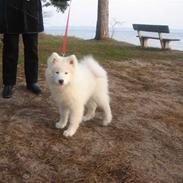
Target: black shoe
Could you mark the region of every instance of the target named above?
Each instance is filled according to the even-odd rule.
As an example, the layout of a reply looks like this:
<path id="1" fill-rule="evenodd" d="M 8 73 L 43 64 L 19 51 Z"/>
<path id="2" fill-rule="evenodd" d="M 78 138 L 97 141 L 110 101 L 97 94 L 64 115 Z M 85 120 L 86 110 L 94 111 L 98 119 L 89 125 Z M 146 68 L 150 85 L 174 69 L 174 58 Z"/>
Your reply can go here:
<path id="1" fill-rule="evenodd" d="M 11 98 L 13 93 L 13 85 L 5 85 L 2 92 L 2 97 L 5 98 Z"/>
<path id="2" fill-rule="evenodd" d="M 31 84 L 27 84 L 27 89 L 31 91 L 32 93 L 37 94 L 37 95 L 41 93 L 41 90 L 37 83 L 33 83 Z"/>

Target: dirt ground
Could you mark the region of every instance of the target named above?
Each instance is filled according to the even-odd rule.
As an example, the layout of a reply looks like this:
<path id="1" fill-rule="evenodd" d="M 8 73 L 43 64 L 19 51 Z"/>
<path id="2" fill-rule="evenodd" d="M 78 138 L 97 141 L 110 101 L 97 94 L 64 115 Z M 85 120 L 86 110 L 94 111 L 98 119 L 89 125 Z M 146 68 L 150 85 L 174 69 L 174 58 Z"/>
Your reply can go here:
<path id="1" fill-rule="evenodd" d="M 130 60 L 132 61 L 115 62 L 110 61 L 103 64 L 109 74 L 109 80 L 111 100 L 111 106 L 113 114 L 113 120 L 110 126 L 106 127 L 101 127 L 101 121 L 102 113 L 98 109 L 96 119 L 82 124 L 74 137 L 68 139 L 63 137 L 63 131 L 59 130 L 54 127 L 55 123 L 58 119 L 59 115 L 52 101 L 44 79 L 44 75 L 45 65 L 40 65 L 40 84 L 43 90 L 43 94 L 37 97 L 27 91 L 24 86 L 23 71 L 19 70 L 19 75 L 13 98 L 11 99 L 4 99 L 0 98 L 0 182 L 5 183 L 72 183 L 72 182 L 97 183 L 183 183 L 183 62 L 177 61 L 162 61 Z"/>

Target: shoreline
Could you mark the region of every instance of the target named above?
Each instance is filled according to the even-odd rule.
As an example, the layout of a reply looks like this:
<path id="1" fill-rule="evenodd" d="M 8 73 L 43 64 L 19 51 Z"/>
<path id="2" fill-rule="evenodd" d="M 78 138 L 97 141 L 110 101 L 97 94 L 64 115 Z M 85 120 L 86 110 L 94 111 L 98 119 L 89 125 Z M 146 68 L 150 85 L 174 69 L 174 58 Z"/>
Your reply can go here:
<path id="1" fill-rule="evenodd" d="M 112 30 L 111 28 L 110 31 L 110 38 L 114 39 L 117 41 L 121 41 L 126 42 L 130 44 L 132 44 L 136 46 L 140 46 L 139 41 L 140 40 L 136 37 L 137 33 L 131 28 L 115 28 L 114 31 L 113 35 L 111 38 Z M 71 26 L 69 29 L 68 36 L 73 37 L 71 36 L 84 39 L 93 39 L 95 36 L 95 27 L 86 27 L 80 26 L 82 27 L 77 27 Z M 171 30 L 171 33 L 169 34 L 165 34 L 165 37 L 168 38 L 168 37 L 180 39 L 182 41 L 174 42 L 170 43 L 171 50 L 182 51 L 183 51 L 183 31 L 181 30 Z M 60 26 L 56 27 L 56 26 L 52 27 L 48 26 L 45 26 L 45 30 L 44 33 L 53 35 L 57 35 L 60 36 L 64 34 L 65 28 L 65 27 Z M 160 48 L 160 44 L 159 40 L 149 40 L 149 47 L 154 48 Z M 155 35 L 156 37 L 156 33 L 151 35 Z"/>

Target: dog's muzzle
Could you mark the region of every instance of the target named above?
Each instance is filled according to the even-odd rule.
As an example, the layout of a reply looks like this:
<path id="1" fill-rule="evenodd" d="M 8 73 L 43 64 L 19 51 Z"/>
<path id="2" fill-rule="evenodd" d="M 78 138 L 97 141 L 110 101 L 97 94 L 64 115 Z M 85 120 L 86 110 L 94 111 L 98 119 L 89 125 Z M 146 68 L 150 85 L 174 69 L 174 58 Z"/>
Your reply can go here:
<path id="1" fill-rule="evenodd" d="M 62 78 L 60 81 L 59 79 L 59 84 L 62 85 L 64 84 L 64 80 Z"/>

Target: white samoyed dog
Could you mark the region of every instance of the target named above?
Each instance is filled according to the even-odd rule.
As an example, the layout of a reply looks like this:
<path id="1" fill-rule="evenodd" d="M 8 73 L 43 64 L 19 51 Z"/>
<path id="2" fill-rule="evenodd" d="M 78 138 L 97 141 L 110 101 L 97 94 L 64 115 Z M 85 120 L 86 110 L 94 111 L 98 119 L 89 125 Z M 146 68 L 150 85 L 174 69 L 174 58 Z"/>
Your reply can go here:
<path id="1" fill-rule="evenodd" d="M 107 74 L 105 70 L 90 56 L 85 57 L 79 63 L 75 55 L 73 55 L 66 57 L 59 56 L 57 53 L 52 53 L 47 62 L 47 68 L 45 73 L 48 86 L 51 92 L 51 94 L 59 109 L 60 115 L 60 120 L 56 123 L 56 127 L 61 129 L 65 128 L 69 120 L 70 122 L 68 128 L 64 131 L 63 135 L 67 137 L 74 135 L 78 128 L 81 121 L 87 121 L 91 119 L 95 116 L 95 111 L 98 105 L 104 112 L 104 116 L 103 123 L 104 126 L 108 125 L 112 120 L 112 116 L 110 107 L 109 103 L 110 101 L 108 91 L 108 83 Z M 86 106 L 86 113 L 84 116 L 84 109 Z"/>

